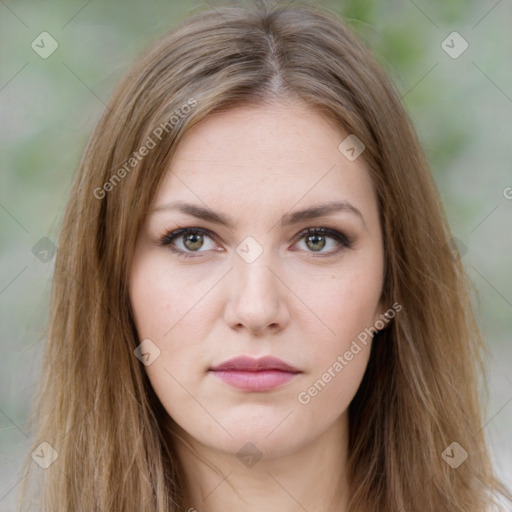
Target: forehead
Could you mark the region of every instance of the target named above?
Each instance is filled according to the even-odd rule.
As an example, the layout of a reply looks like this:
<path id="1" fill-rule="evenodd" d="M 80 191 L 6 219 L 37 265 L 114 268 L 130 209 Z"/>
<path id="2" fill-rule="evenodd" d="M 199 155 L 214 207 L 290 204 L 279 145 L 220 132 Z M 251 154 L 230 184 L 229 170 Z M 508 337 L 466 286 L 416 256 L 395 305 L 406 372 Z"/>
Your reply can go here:
<path id="1" fill-rule="evenodd" d="M 199 200 L 210 206 L 230 206 L 224 202 L 228 199 L 235 208 L 290 206 L 300 200 L 301 206 L 317 201 L 350 199 L 368 208 L 375 199 L 372 183 L 363 158 L 350 161 L 339 151 L 338 146 L 349 134 L 315 111 L 302 104 L 277 104 L 269 106 L 246 106 L 213 115 L 203 120 L 186 133 L 176 150 L 167 173 L 155 199 L 155 203 L 176 198 Z"/>
<path id="2" fill-rule="evenodd" d="M 336 150 L 342 136 L 342 131 L 336 128 L 325 118 L 313 110 L 301 104 L 276 104 L 269 106 L 245 106 L 215 114 L 205 119 L 188 132 L 178 147 L 174 159 L 174 163 L 180 160 L 195 158 L 206 160 L 218 160 L 244 166 L 248 161 L 263 162 L 270 157 L 282 164 L 286 161 L 296 162 L 303 161 L 310 163 L 325 154 L 326 158 Z"/>

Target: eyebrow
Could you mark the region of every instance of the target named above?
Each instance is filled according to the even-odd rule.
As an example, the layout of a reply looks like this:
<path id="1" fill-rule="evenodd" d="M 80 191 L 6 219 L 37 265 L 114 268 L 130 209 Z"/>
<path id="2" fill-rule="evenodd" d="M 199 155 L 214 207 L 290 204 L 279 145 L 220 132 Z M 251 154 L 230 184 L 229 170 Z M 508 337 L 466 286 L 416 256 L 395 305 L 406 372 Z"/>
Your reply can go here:
<path id="1" fill-rule="evenodd" d="M 338 212 L 344 212 L 353 214 L 359 217 L 366 227 L 361 211 L 347 201 L 343 200 L 341 201 L 334 201 L 320 204 L 298 211 L 287 213 L 281 218 L 281 225 L 286 226 L 296 224 L 304 221 L 326 216 Z M 208 208 L 181 201 L 174 201 L 174 202 L 163 204 L 153 209 L 152 213 L 173 210 L 224 226 L 230 229 L 234 227 L 235 223 L 230 216 L 216 212 Z"/>

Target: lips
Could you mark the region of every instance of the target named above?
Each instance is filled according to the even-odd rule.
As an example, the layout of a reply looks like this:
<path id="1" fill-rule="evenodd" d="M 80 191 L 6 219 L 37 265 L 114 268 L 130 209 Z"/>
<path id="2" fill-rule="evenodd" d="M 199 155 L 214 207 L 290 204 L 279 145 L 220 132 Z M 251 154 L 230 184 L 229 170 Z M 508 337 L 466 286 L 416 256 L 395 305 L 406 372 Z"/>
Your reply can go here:
<path id="1" fill-rule="evenodd" d="M 209 369 L 213 374 L 230 386 L 247 391 L 258 392 L 269 391 L 281 386 L 293 379 L 294 377 L 302 372 L 298 369 L 277 358 L 269 356 L 258 359 L 242 356 L 224 362 Z"/>
<path id="2" fill-rule="evenodd" d="M 231 359 L 216 366 L 210 369 L 213 371 L 240 371 L 255 372 L 269 370 L 275 370 L 292 373 L 300 373 L 300 370 L 292 366 L 277 358 L 269 356 L 263 357 L 259 359 L 255 359 L 250 357 L 243 356 Z"/>

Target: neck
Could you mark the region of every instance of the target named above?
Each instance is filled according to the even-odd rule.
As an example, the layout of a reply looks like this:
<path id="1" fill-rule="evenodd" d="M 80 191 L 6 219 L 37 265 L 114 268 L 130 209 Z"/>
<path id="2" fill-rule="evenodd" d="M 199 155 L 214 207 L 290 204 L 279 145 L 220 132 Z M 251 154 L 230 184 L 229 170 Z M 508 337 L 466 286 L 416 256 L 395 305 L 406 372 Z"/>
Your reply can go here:
<path id="1" fill-rule="evenodd" d="M 313 511 L 320 512 L 346 512 L 348 500 L 348 488 L 346 471 L 348 430 L 348 418 L 345 413 L 320 436 L 292 451 L 284 451 L 280 447 L 270 448 L 257 460 L 259 453 L 256 448 L 248 447 L 243 451 L 228 453 L 203 444 L 190 436 L 174 423 L 172 427 L 173 440 L 185 478 L 185 510 L 191 512 L 218 512 L 228 510 L 243 510 L 247 512 L 259 512 L 263 510 L 278 510 L 282 512 Z"/>

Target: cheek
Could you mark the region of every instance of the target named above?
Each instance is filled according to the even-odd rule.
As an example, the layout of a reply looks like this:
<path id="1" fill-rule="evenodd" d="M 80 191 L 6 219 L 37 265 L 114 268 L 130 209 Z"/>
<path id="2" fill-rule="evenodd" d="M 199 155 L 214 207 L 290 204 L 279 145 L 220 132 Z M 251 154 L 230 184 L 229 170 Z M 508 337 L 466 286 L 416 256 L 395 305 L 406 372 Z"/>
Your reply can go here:
<path id="1" fill-rule="evenodd" d="M 200 333 L 202 316 L 198 315 L 200 300 L 205 294 L 205 285 L 188 274 L 173 271 L 165 258 L 153 257 L 140 257 L 134 260 L 130 281 L 130 299 L 135 323 L 140 341 L 149 339 L 157 348 L 160 354 L 144 367 L 153 389 L 170 416 L 180 419 L 180 412 L 185 411 L 193 417 L 200 416 L 201 411 L 193 411 L 195 403 L 186 390 L 196 388 L 200 370 L 204 369 L 201 363 L 201 347 L 199 342 L 202 338 Z"/>
<path id="2" fill-rule="evenodd" d="M 157 343 L 163 343 L 164 339 L 175 337 L 177 332 L 187 332 L 189 340 L 193 338 L 192 332 L 199 327 L 197 313 L 201 308 L 204 299 L 211 287 L 210 280 L 190 272 L 178 272 L 168 261 L 166 257 L 158 255 L 154 257 L 140 258 L 133 267 L 130 283 L 130 297 L 136 325 L 140 338 L 151 338 Z"/>
<path id="3" fill-rule="evenodd" d="M 315 373 L 299 391 L 296 398 L 300 410 L 301 428 L 307 431 L 313 431 L 319 427 L 333 424 L 341 415 L 345 414 L 361 383 L 367 366 L 371 349 L 371 341 L 365 345 L 360 343 L 356 345 L 350 343 L 341 351 L 334 351 L 323 363 L 322 369 Z"/>
<path id="4" fill-rule="evenodd" d="M 181 272 L 176 270 L 175 266 L 169 264 L 168 255 L 150 254 L 135 259 L 130 281 L 130 298 L 139 340 L 150 339 L 160 351 L 158 358 L 145 368 L 154 390 L 165 405 L 172 400 L 186 400 L 187 396 L 180 385 L 188 389 L 195 386 L 207 367 L 202 341 L 207 338 L 214 315 L 210 302 L 216 299 L 212 289 L 215 279 L 211 272 L 208 278 L 193 271 Z"/>
<path id="5" fill-rule="evenodd" d="M 314 282 L 316 286 L 309 286 L 307 293 L 304 278 L 298 292 L 307 298 L 311 309 L 316 315 L 309 315 L 302 330 L 305 334 L 309 332 L 311 345 L 305 344 L 303 349 L 308 352 L 311 372 L 297 397 L 300 404 L 311 406 L 310 411 L 330 415 L 334 418 L 345 410 L 356 393 L 365 372 L 371 349 L 373 329 L 379 314 L 379 301 L 382 289 L 382 266 L 379 259 L 370 261 L 361 259 L 352 265 L 348 264 L 337 272 L 322 273 L 316 276 L 307 276 L 309 283 Z M 317 336 L 311 336 L 316 330 Z"/>
<path id="6" fill-rule="evenodd" d="M 302 272 L 300 278 L 295 279 L 294 291 L 307 305 L 311 313 L 304 316 L 303 321 L 308 323 L 307 330 L 312 333 L 316 332 L 319 340 L 321 340 L 322 351 L 318 351 L 318 356 L 323 357 L 328 353 L 341 350 L 362 332 L 372 327 L 379 315 L 379 302 L 382 290 L 383 272 L 379 260 L 372 262 L 361 259 L 361 261 L 350 262 L 336 270 L 328 271 L 323 269 L 314 273 Z"/>

